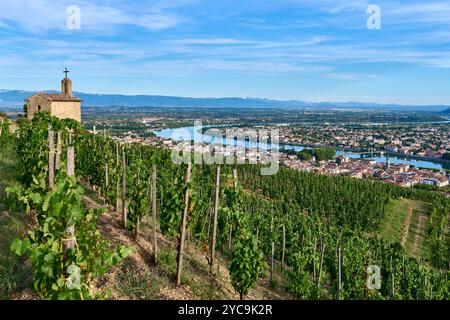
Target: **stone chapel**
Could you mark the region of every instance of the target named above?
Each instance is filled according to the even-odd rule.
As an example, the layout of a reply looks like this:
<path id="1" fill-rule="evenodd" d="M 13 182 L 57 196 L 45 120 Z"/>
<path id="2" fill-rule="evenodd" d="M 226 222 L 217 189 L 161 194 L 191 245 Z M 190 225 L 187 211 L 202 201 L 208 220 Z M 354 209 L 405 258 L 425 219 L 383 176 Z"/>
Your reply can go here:
<path id="1" fill-rule="evenodd" d="M 67 76 L 68 72 L 67 67 L 64 71 L 65 77 L 61 82 L 61 93 L 38 93 L 26 99 L 27 116 L 30 121 L 36 112 L 48 112 L 53 116 L 63 119 L 72 119 L 81 123 L 81 100 L 73 96 L 72 87 L 72 82 Z"/>

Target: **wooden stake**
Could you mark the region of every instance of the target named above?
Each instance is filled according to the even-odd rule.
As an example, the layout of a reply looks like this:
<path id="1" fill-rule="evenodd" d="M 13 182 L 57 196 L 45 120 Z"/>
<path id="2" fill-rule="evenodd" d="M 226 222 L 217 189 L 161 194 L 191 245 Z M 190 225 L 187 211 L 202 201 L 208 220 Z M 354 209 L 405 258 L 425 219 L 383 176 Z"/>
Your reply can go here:
<path id="1" fill-rule="evenodd" d="M 62 144 L 62 133 L 63 132 L 59 131 L 57 133 L 57 142 L 56 153 L 55 164 L 55 168 L 56 170 L 60 170 L 61 164 Z"/>
<path id="2" fill-rule="evenodd" d="M 109 187 L 109 167 L 107 162 L 105 165 L 105 187 L 104 194 L 105 192 L 105 197 L 107 196 L 107 192 Z"/>
<path id="3" fill-rule="evenodd" d="M 64 251 L 66 252 L 70 249 L 75 249 L 76 245 L 75 229 L 74 225 L 69 225 L 71 226 L 66 226 L 65 230 L 68 235 L 68 238 L 64 240 Z M 67 174 L 71 177 L 75 175 L 75 163 L 74 159 L 75 159 L 74 147 L 68 147 L 67 152 Z"/>
<path id="4" fill-rule="evenodd" d="M 212 206 L 208 211 L 209 211 L 208 216 L 208 239 L 210 238 L 211 234 L 211 224 L 212 216 L 214 209 Z M 212 203 L 212 199 L 211 202 L 209 203 Z"/>
<path id="5" fill-rule="evenodd" d="M 272 242 L 271 254 L 270 271 L 270 283 L 274 282 L 273 281 L 274 265 L 274 256 L 275 248 L 275 244 L 276 243 Z"/>
<path id="6" fill-rule="evenodd" d="M 238 185 L 238 175 L 237 170 L 235 167 L 233 170 L 233 178 L 235 191 L 237 189 Z"/>
<path id="7" fill-rule="evenodd" d="M 282 261 L 281 259 L 282 267 L 283 272 L 285 268 L 285 246 L 286 242 L 285 233 L 285 225 L 282 226 L 283 231 L 282 248 Z"/>
<path id="8" fill-rule="evenodd" d="M 127 215 L 126 196 L 126 159 L 125 150 L 123 147 L 122 152 L 122 165 L 123 169 L 122 176 L 122 208 L 123 222 L 126 229 L 127 226 Z"/>
<path id="9" fill-rule="evenodd" d="M 316 279 L 316 255 L 317 243 L 317 239 L 314 239 L 314 243 L 313 254 L 312 259 L 313 257 L 313 281 L 317 280 Z"/>
<path id="10" fill-rule="evenodd" d="M 229 233 L 228 246 L 228 251 L 231 252 L 232 242 L 232 233 L 233 227 L 230 223 L 229 229 Z"/>
<path id="11" fill-rule="evenodd" d="M 392 256 L 390 257 L 390 261 L 391 277 L 391 295 L 393 299 L 395 291 L 394 288 L 394 273 L 392 263 Z"/>
<path id="12" fill-rule="evenodd" d="M 119 191 L 120 193 L 120 183 L 119 164 L 120 160 L 119 151 L 119 143 L 116 143 L 116 164 L 115 168 L 116 176 L 116 212 L 119 212 L 119 208 L 120 206 L 119 202 L 120 198 Z"/>
<path id="13" fill-rule="evenodd" d="M 235 167 L 233 170 L 233 179 L 235 192 L 237 192 L 238 184 L 238 175 L 237 170 Z M 229 236 L 228 251 L 231 252 L 232 244 L 232 236 L 233 226 L 230 222 L 229 231 Z"/>
<path id="14" fill-rule="evenodd" d="M 189 192 L 189 188 L 187 188 L 185 194 L 185 206 L 183 214 L 181 229 L 181 234 L 179 240 L 178 264 L 177 269 L 177 275 L 176 284 L 179 285 L 181 284 L 181 280 L 183 264 L 183 260 L 185 241 L 186 234 L 187 218 L 189 206 L 189 198 L 190 194 Z M 187 168 L 185 180 L 187 184 L 191 182 L 191 164 L 189 161 Z"/>
<path id="15" fill-rule="evenodd" d="M 322 246 L 321 255 L 319 271 L 318 278 L 318 288 L 320 288 L 321 277 L 323 264 L 325 248 L 325 244 L 323 241 Z"/>
<path id="16" fill-rule="evenodd" d="M 270 269 L 270 282 L 271 284 L 273 279 L 274 259 L 274 254 L 275 248 L 274 243 L 272 240 L 271 247 L 272 245 L 271 252 Z M 272 236 L 273 228 L 273 211 L 272 209 L 272 214 L 270 228 L 270 233 Z"/>
<path id="17" fill-rule="evenodd" d="M 152 214 L 153 224 L 152 222 L 153 228 L 153 246 L 154 260 L 156 264 L 157 258 L 157 201 L 156 197 L 157 191 L 156 187 L 157 177 L 157 170 L 156 165 L 153 165 L 152 180 Z"/>
<path id="18" fill-rule="evenodd" d="M 48 166 L 48 177 L 49 189 L 53 189 L 55 185 L 55 159 L 54 138 L 54 132 L 52 131 L 50 126 L 49 125 L 48 136 L 48 145 L 49 149 Z"/>
<path id="19" fill-rule="evenodd" d="M 338 251 L 338 300 L 342 299 L 341 298 L 341 246 L 339 246 Z"/>
<path id="20" fill-rule="evenodd" d="M 395 283 L 394 274 L 392 271 L 391 276 L 391 283 L 392 287 L 391 289 L 392 297 L 394 297 L 395 293 Z"/>
<path id="21" fill-rule="evenodd" d="M 214 271 L 215 257 L 216 238 L 217 228 L 218 212 L 220 197 L 220 171 L 221 167 L 217 165 L 216 181 L 216 185 L 215 202 L 214 210 L 213 231 L 212 238 L 211 251 L 211 255 L 210 259 L 211 263 L 210 269 L 212 275 Z"/>
<path id="22" fill-rule="evenodd" d="M 74 147 L 68 147 L 67 150 L 67 175 L 70 176 L 74 176 L 75 174 L 75 160 L 74 162 L 75 154 Z"/>

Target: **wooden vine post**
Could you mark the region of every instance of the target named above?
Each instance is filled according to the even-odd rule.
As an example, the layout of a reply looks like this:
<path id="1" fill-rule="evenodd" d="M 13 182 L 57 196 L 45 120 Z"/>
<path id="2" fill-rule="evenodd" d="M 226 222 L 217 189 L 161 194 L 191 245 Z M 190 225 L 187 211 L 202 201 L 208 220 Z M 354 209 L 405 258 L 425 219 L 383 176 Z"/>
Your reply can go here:
<path id="1" fill-rule="evenodd" d="M 271 251 L 270 268 L 270 283 L 272 283 L 273 279 L 274 266 L 274 262 L 275 244 L 273 240 L 271 243 Z M 272 236 L 273 228 L 273 213 L 272 211 L 272 216 L 270 228 L 270 233 Z"/>
<path id="2" fill-rule="evenodd" d="M 120 198 L 120 182 L 119 165 L 120 161 L 119 148 L 119 144 L 120 143 L 116 142 L 116 161 L 115 165 L 116 179 L 116 212 L 119 212 L 120 208 L 120 202 L 119 204 Z"/>
<path id="3" fill-rule="evenodd" d="M 234 186 L 235 192 L 237 192 L 238 184 L 238 175 L 237 170 L 235 167 L 233 170 L 233 176 Z M 229 236 L 228 251 L 231 252 L 232 244 L 232 235 L 233 227 L 232 223 L 230 223 L 229 230 Z"/>
<path id="4" fill-rule="evenodd" d="M 109 155 L 108 157 L 109 151 L 107 154 L 105 165 L 105 185 L 104 192 L 105 198 L 107 198 L 107 194 L 109 186 L 109 163 L 108 165 Z M 104 136 L 103 134 L 104 143 L 107 144 L 106 137 L 106 129 L 104 129 Z"/>
<path id="5" fill-rule="evenodd" d="M 274 264 L 274 258 L 275 248 L 275 244 L 276 243 L 272 242 L 271 250 L 271 254 L 270 269 L 270 283 L 273 283 Z"/>
<path id="6" fill-rule="evenodd" d="M 127 226 L 127 215 L 126 196 L 126 161 L 125 148 L 122 148 L 122 196 L 122 208 L 123 222 L 126 229 Z"/>
<path id="7" fill-rule="evenodd" d="M 312 259 L 313 257 L 313 281 L 317 280 L 316 279 L 316 258 L 317 244 L 317 240 L 315 237 L 314 242 L 313 255 Z"/>
<path id="8" fill-rule="evenodd" d="M 179 239 L 179 246 L 177 272 L 176 284 L 179 285 L 181 284 L 181 279 L 183 264 L 183 259 L 185 243 L 186 232 L 188 209 L 189 211 L 189 198 L 190 194 L 189 192 L 189 188 L 187 188 L 185 194 L 185 204 L 183 213 L 181 229 L 181 233 Z M 185 180 L 186 184 L 189 184 L 191 180 L 191 164 L 189 161 L 187 168 Z"/>
<path id="9" fill-rule="evenodd" d="M 281 257 L 282 271 L 286 270 L 285 269 L 285 255 L 286 239 L 286 235 L 285 226 L 283 223 L 282 230 L 282 259 Z"/>
<path id="10" fill-rule="evenodd" d="M 152 180 L 152 213 L 153 241 L 153 246 L 154 260 L 156 264 L 157 258 L 157 196 L 156 198 L 157 192 L 156 182 L 157 178 L 157 170 L 156 165 L 153 165 Z"/>
<path id="11" fill-rule="evenodd" d="M 394 298 L 395 292 L 395 286 L 394 269 L 392 263 L 392 256 L 391 254 L 390 260 L 391 276 L 391 294 L 392 298 Z"/>
<path id="12" fill-rule="evenodd" d="M 323 241 L 321 251 L 321 255 L 319 271 L 317 283 L 319 289 L 320 287 L 321 277 L 323 265 L 324 256 L 325 248 L 325 244 Z"/>
<path id="13" fill-rule="evenodd" d="M 341 298 L 341 247 L 339 244 L 338 253 L 338 297 L 337 297 L 339 301 Z"/>
<path id="14" fill-rule="evenodd" d="M 57 133 L 57 142 L 56 151 L 55 164 L 55 168 L 56 170 L 60 170 L 61 164 L 62 144 L 62 133 L 63 132 L 59 131 Z"/>
<path id="15" fill-rule="evenodd" d="M 50 126 L 49 125 L 48 134 L 48 145 L 49 149 L 48 166 L 48 177 L 49 189 L 53 189 L 55 185 L 55 158 L 54 137 L 54 133 Z"/>
<path id="16" fill-rule="evenodd" d="M 75 154 L 74 147 L 68 147 L 67 150 L 67 175 L 70 176 L 74 176 L 75 174 L 75 161 L 74 163 Z"/>
<path id="17" fill-rule="evenodd" d="M 64 248 L 65 252 L 66 252 L 71 249 L 75 249 L 76 245 L 75 226 L 73 225 L 67 225 L 65 229 L 66 233 L 67 233 L 67 237 L 64 241 Z M 75 160 L 74 162 L 75 156 L 74 147 L 68 147 L 67 150 L 67 175 L 72 178 L 75 174 Z"/>
<path id="18" fill-rule="evenodd" d="M 214 211 L 213 230 L 211 247 L 210 268 L 210 272 L 212 275 L 214 271 L 215 261 L 215 250 L 216 244 L 218 216 L 218 212 L 220 197 L 220 175 L 221 167 L 217 165 L 216 180 L 215 201 Z"/>

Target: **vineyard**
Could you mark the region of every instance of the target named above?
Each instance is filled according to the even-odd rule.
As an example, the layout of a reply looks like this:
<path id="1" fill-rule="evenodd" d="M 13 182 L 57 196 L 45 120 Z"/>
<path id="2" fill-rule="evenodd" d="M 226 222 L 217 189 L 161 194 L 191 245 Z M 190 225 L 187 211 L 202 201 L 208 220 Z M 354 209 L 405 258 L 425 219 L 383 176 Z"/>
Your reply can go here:
<path id="1" fill-rule="evenodd" d="M 92 135 L 73 121 L 55 119 L 42 112 L 30 123 L 22 122 L 12 131 L 7 120 L 2 121 L 0 135 L 0 153 L 15 153 L 20 184 L 6 188 L 8 210 L 28 217 L 27 234 L 12 241 L 9 245 L 14 254 L 29 262 L 32 272 L 33 290 L 42 299 L 110 299 L 107 291 L 93 289 L 93 284 L 129 259 L 141 247 L 107 241 L 97 225 L 103 216 L 118 213 L 120 227 L 129 239 L 128 243 L 138 243 L 143 236 L 151 245 L 144 250 L 150 265 L 165 268 L 170 265 L 172 286 L 177 287 L 186 285 L 186 275 L 192 271 L 192 248 L 199 251 L 211 279 L 222 279 L 224 273 L 228 273 L 226 278 L 242 300 L 248 297 L 255 286 L 265 279 L 268 283 L 266 290 L 281 290 L 298 299 L 449 299 L 448 281 L 450 258 L 448 225 L 450 210 L 450 200 L 439 194 L 424 190 L 403 188 L 377 181 L 325 176 L 282 168 L 274 176 L 261 176 L 258 165 L 175 165 L 168 150 L 137 144 L 120 144 L 106 134 Z M 427 204 L 430 209 L 417 223 L 424 229 L 428 249 L 413 253 L 401 234 L 387 239 L 380 231 L 390 206 L 405 199 Z M 88 192 L 104 205 L 88 207 L 84 200 Z M 406 212 L 404 220 L 409 230 L 416 227 Z M 174 249 L 169 253 L 164 247 L 166 242 L 174 243 Z M 376 265 L 376 273 L 369 272 Z"/>

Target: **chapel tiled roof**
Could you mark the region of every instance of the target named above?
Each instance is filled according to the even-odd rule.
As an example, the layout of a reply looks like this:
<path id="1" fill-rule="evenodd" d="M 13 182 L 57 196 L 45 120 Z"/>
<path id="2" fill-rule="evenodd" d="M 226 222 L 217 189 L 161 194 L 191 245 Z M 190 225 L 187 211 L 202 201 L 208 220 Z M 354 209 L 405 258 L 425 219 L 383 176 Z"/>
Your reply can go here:
<path id="1" fill-rule="evenodd" d="M 80 102 L 83 101 L 73 96 L 68 95 L 66 94 L 46 93 L 37 93 L 36 95 L 42 96 L 43 97 L 51 101 L 60 102 Z M 28 101 L 31 97 L 26 100 Z"/>

